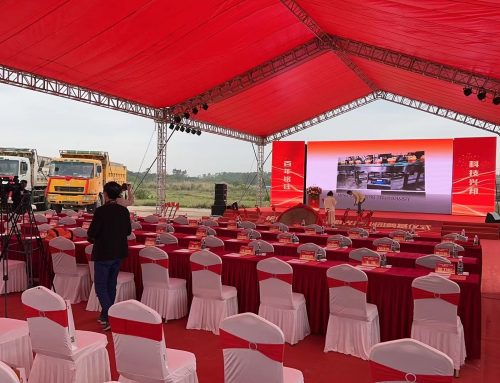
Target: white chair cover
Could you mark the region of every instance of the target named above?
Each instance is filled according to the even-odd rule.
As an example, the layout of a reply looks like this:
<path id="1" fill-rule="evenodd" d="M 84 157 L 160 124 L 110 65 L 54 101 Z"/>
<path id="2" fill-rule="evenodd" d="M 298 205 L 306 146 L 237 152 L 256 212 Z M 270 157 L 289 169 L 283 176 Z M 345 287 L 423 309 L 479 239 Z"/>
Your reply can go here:
<path id="1" fill-rule="evenodd" d="M 310 224 L 305 226 L 305 229 L 314 229 L 317 234 L 321 234 L 324 233 L 324 227 L 316 224 Z"/>
<path id="2" fill-rule="evenodd" d="M 5 383 L 21 383 L 18 377 L 13 369 L 8 365 L 1 361 L 0 362 L 0 382 Z M 27 382 L 22 382 L 22 383 L 26 383 Z"/>
<path id="3" fill-rule="evenodd" d="M 177 245 L 178 243 L 178 239 L 173 235 L 167 232 L 163 232 L 165 233 L 161 233 L 159 236 L 160 243 L 170 245 Z"/>
<path id="4" fill-rule="evenodd" d="M 145 217 L 144 218 L 144 222 L 149 223 L 158 223 L 159 221 L 159 217 L 155 215 L 149 215 Z"/>
<path id="5" fill-rule="evenodd" d="M 443 352 L 451 358 L 455 369 L 459 370 L 461 365 L 465 364 L 466 353 L 464 332 L 461 320 L 457 315 L 458 303 L 460 295 L 460 288 L 457 283 L 446 278 L 436 275 L 429 275 L 417 278 L 412 283 L 414 303 L 414 312 L 411 333 L 411 337 L 420 341 Z"/>
<path id="6" fill-rule="evenodd" d="M 83 238 L 86 239 L 87 237 L 87 230 L 80 227 L 78 227 L 73 230 L 73 237 Z"/>
<path id="7" fill-rule="evenodd" d="M 131 232 L 131 234 L 127 236 L 127 240 L 130 241 L 134 241 L 136 240 L 136 236 L 135 233 Z"/>
<path id="8" fill-rule="evenodd" d="M 349 259 L 352 259 L 358 261 L 362 261 L 363 256 L 375 256 L 380 258 L 380 255 L 376 252 L 370 249 L 363 247 L 361 248 L 354 249 L 349 252 Z"/>
<path id="9" fill-rule="evenodd" d="M 215 236 L 217 235 L 216 230 L 209 226 L 199 225 L 197 230 L 204 230 L 206 234 L 206 235 L 211 236 Z"/>
<path id="10" fill-rule="evenodd" d="M 192 273 L 192 282 L 193 298 L 186 329 L 200 329 L 211 331 L 215 334 L 219 334 L 219 327 L 222 320 L 227 317 L 238 313 L 237 291 L 235 287 L 222 285 L 221 279 L 222 261 L 220 257 L 213 253 L 207 250 L 202 250 L 192 254 L 190 258 Z"/>
<path id="11" fill-rule="evenodd" d="M 33 355 L 31 343 L 29 336 L 28 322 L 24 321 L 6 318 L 0 318 L 0 360 L 7 363 L 11 366 L 20 368 L 24 368 L 27 377 L 29 377 L 30 372 L 33 361 Z"/>
<path id="12" fill-rule="evenodd" d="M 183 225 L 187 225 L 189 222 L 188 218 L 185 216 L 178 216 L 173 219 L 173 221 L 174 223 Z"/>
<path id="13" fill-rule="evenodd" d="M 450 233 L 445 235 L 444 236 L 443 234 L 442 239 L 451 239 L 455 241 L 464 241 L 464 242 L 468 241 L 468 237 L 460 234 L 458 233 Z"/>
<path id="14" fill-rule="evenodd" d="M 283 223 L 279 222 L 276 222 L 271 225 L 273 227 L 278 227 L 281 232 L 288 232 L 289 229 L 287 225 Z"/>
<path id="15" fill-rule="evenodd" d="M 348 233 L 354 233 L 358 234 L 361 238 L 366 238 L 369 236 L 369 232 L 366 230 L 362 228 L 355 228 L 357 227 L 349 229 Z"/>
<path id="16" fill-rule="evenodd" d="M 304 295 L 299 293 L 294 293 L 292 289 L 293 269 L 289 264 L 275 257 L 271 257 L 258 262 L 257 267 L 259 282 L 260 298 L 259 315 L 278 326 L 283 332 L 287 343 L 295 344 L 310 334 L 310 329 L 307 314 L 306 303 Z"/>
<path id="17" fill-rule="evenodd" d="M 52 265 L 55 276 L 53 282 L 54 288 L 57 293 L 65 299 L 69 299 L 72 304 L 78 303 L 83 300 L 87 302 L 91 288 L 91 284 L 88 265 L 77 265 L 75 255 L 75 244 L 70 240 L 63 237 L 57 237 L 49 241 L 49 247 L 52 260 Z"/>
<path id="18" fill-rule="evenodd" d="M 334 351 L 367 359 L 371 347 L 380 342 L 380 332 L 378 311 L 376 305 L 367 303 L 366 296 L 368 281 L 366 273 L 347 264 L 330 267 L 327 271 L 327 279 L 329 287 L 330 311 L 324 351 Z"/>
<path id="19" fill-rule="evenodd" d="M 132 230 L 142 230 L 142 225 L 138 222 L 131 222 L 131 226 Z"/>
<path id="20" fill-rule="evenodd" d="M 436 250 L 444 249 L 448 249 L 450 253 L 450 255 L 454 256 L 458 256 L 459 251 L 460 252 L 464 252 L 464 247 L 460 245 L 454 243 L 448 242 L 444 242 L 442 243 L 436 244 L 434 248 L 436 252 Z"/>
<path id="21" fill-rule="evenodd" d="M 27 286 L 27 279 L 26 266 L 24 261 L 16 260 L 11 260 L 9 259 L 7 264 L 8 270 L 8 280 L 7 291 L 8 293 L 15 292 L 20 292 L 26 290 Z M 0 279 L 0 293 L 3 294 L 5 293 L 5 281 L 2 279 Z M 2 261 L 2 272 L 3 270 L 4 264 Z M 3 271 L 1 275 L 4 275 Z"/>
<path id="22" fill-rule="evenodd" d="M 343 247 L 352 247 L 352 241 L 349 237 L 338 234 L 334 235 L 332 235 L 327 238 L 327 242 L 330 240 L 334 240 L 339 241 L 340 246 Z"/>
<path id="23" fill-rule="evenodd" d="M 35 220 L 36 223 L 39 224 L 48 223 L 48 220 L 46 216 L 42 214 L 34 214 Z"/>
<path id="24" fill-rule="evenodd" d="M 314 243 L 306 243 L 301 245 L 297 247 L 297 254 L 298 252 L 299 256 L 302 251 L 314 251 L 316 255 L 316 256 L 320 255 L 320 259 L 326 259 L 326 250 L 320 246 Z"/>
<path id="25" fill-rule="evenodd" d="M 106 335 L 85 331 L 75 330 L 71 308 L 70 304 L 64 301 L 62 297 L 42 286 L 39 286 L 25 291 L 21 297 L 26 313 L 33 350 L 36 354 L 29 378 L 30 383 L 97 383 L 111 379 L 108 355 L 106 348 L 107 340 Z"/>
<path id="26" fill-rule="evenodd" d="M 435 270 L 436 264 L 439 263 L 443 263 L 450 264 L 451 262 L 450 260 L 441 256 L 433 254 L 428 255 L 422 256 L 416 259 L 415 264 L 422 267 L 430 269 Z"/>
<path id="27" fill-rule="evenodd" d="M 393 238 L 394 237 L 400 237 L 402 236 L 406 239 L 404 240 L 409 240 L 413 239 L 413 235 L 409 232 L 404 230 L 395 230 L 389 233 L 389 237 Z"/>
<path id="28" fill-rule="evenodd" d="M 204 238 L 204 242 L 205 246 L 210 248 L 219 247 L 224 247 L 224 241 L 219 238 L 210 236 L 208 236 Z"/>
<path id="29" fill-rule="evenodd" d="M 400 249 L 400 243 L 388 237 L 381 237 L 383 238 L 378 238 L 373 241 L 373 245 L 376 247 L 380 245 L 389 245 L 393 251 L 399 251 Z"/>
<path id="30" fill-rule="evenodd" d="M 248 238 L 252 240 L 261 238 L 261 233 L 254 229 L 246 228 L 242 229 L 242 230 L 248 237 Z"/>
<path id="31" fill-rule="evenodd" d="M 202 220 L 201 224 L 205 226 L 214 227 L 220 226 L 216 220 L 210 219 L 206 219 L 208 220 Z"/>
<path id="32" fill-rule="evenodd" d="M 42 224 L 37 225 L 39 232 L 46 232 L 51 229 L 53 228 L 50 224 L 46 223 L 42 223 Z"/>
<path id="33" fill-rule="evenodd" d="M 117 370 L 120 374 L 119 381 L 130 383 L 197 383 L 196 364 L 195 355 L 189 352 L 166 348 L 161 316 L 152 309 L 135 300 L 129 300 L 112 305 L 109 311 L 110 324 L 112 329 Z"/>
<path id="34" fill-rule="evenodd" d="M 256 229 L 256 224 L 254 222 L 248 221 L 242 221 L 239 223 L 239 227 L 242 228 L 252 229 Z"/>
<path id="35" fill-rule="evenodd" d="M 133 273 L 120 271 L 117 278 L 116 294 L 114 303 L 124 301 L 130 299 L 136 299 L 136 293 L 135 282 Z M 92 284 L 92 286 L 86 308 L 87 311 L 101 311 L 102 308 L 95 292 L 94 275 L 94 263 L 91 259 L 93 244 L 86 246 L 85 251 L 88 262 Z"/>
<path id="36" fill-rule="evenodd" d="M 283 366 L 284 336 L 279 327 L 253 313 L 243 313 L 226 318 L 221 324 L 220 331 L 224 360 L 224 383 L 254 383 L 259 382 L 288 383 L 303 383 L 304 379 L 301 371 Z"/>
<path id="37" fill-rule="evenodd" d="M 248 245 L 256 249 L 257 249 L 260 244 L 260 249 L 262 253 L 274 253 L 274 246 L 271 244 L 263 240 L 259 239 L 255 240 L 252 240 Z"/>
<path id="38" fill-rule="evenodd" d="M 61 211 L 63 212 L 61 213 L 66 214 L 67 217 L 77 217 L 78 215 L 79 214 L 75 211 L 70 209 L 65 209 Z"/>
<path id="39" fill-rule="evenodd" d="M 295 235 L 294 233 L 288 232 L 282 232 L 277 235 L 277 239 L 279 240 L 283 238 L 287 238 L 292 239 Z"/>
<path id="40" fill-rule="evenodd" d="M 372 377 L 371 382 L 426 382 L 425 378 L 420 378 L 424 376 L 449 377 L 449 380 L 439 380 L 451 383 L 453 375 L 453 363 L 451 359 L 443 353 L 425 344 L 413 339 L 406 339 L 397 340 L 380 343 L 372 347 L 369 355 L 371 372 Z"/>
<path id="41" fill-rule="evenodd" d="M 67 217 L 62 217 L 58 222 L 59 225 L 68 226 L 72 226 L 76 225 L 76 220 L 73 218 L 69 216 L 65 216 Z"/>
<path id="42" fill-rule="evenodd" d="M 166 252 L 156 247 L 146 247 L 139 252 L 142 273 L 142 277 L 144 289 L 142 295 L 141 302 L 154 310 L 167 320 L 181 318 L 187 315 L 188 311 L 188 302 L 186 286 L 186 279 L 169 278 L 168 260 L 168 256 Z"/>

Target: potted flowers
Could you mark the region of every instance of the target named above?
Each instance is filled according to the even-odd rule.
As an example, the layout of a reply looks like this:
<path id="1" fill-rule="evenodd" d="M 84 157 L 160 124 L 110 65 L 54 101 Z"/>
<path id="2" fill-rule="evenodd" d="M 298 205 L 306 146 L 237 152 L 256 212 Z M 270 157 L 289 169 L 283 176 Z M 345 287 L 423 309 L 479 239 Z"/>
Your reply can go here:
<path id="1" fill-rule="evenodd" d="M 318 186 L 311 186 L 306 189 L 306 193 L 308 197 L 308 205 L 314 208 L 319 208 L 319 201 L 322 191 L 322 189 Z"/>

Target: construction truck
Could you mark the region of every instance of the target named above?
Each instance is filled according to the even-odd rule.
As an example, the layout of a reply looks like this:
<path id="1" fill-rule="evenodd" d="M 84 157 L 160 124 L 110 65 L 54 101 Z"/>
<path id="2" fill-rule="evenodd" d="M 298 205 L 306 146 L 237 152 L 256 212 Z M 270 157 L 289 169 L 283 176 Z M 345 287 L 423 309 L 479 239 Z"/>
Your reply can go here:
<path id="1" fill-rule="evenodd" d="M 53 209 L 59 212 L 64 208 L 77 209 L 85 209 L 89 212 L 93 212 L 98 207 L 104 204 L 103 191 L 103 185 L 113 180 L 121 185 L 126 182 L 127 176 L 127 170 L 125 166 L 120 164 L 110 162 L 108 152 L 94 151 L 66 150 L 60 150 L 60 157 L 52 160 L 49 170 L 49 176 L 47 190 L 47 201 Z"/>
<path id="2" fill-rule="evenodd" d="M 4 182 L 13 182 L 16 176 L 19 181 L 27 180 L 27 189 L 31 190 L 32 200 L 32 204 L 36 205 L 37 210 L 46 210 L 46 204 L 45 193 L 48 182 L 47 176 L 49 167 L 51 161 L 51 157 L 38 156 L 36 149 L 0 148 L 0 179 Z"/>

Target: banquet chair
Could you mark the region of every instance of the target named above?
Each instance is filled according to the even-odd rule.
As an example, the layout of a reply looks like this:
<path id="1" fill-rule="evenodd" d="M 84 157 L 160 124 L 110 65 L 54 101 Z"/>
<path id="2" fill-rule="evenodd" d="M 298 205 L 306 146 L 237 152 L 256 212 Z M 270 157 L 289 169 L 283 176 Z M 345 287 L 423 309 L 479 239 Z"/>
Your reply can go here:
<path id="1" fill-rule="evenodd" d="M 220 247 L 224 248 L 224 241 L 219 238 L 211 236 L 208 236 L 204 238 L 204 245 L 209 248 L 213 248 Z"/>
<path id="2" fill-rule="evenodd" d="M 335 234 L 337 235 L 332 235 L 327 238 L 327 243 L 330 239 L 331 240 L 339 241 L 339 246 L 342 247 L 352 247 L 352 241 L 349 237 L 339 234 Z"/>
<path id="3" fill-rule="evenodd" d="M 186 286 L 186 280 L 182 279 L 169 277 L 169 263 L 168 254 L 164 251 L 156 247 L 146 247 L 139 252 L 142 274 L 142 279 L 144 288 L 141 299 L 142 303 L 151 308 L 161 315 L 165 320 L 178 319 L 187 315 L 188 309 L 188 302 Z"/>
<path id="4" fill-rule="evenodd" d="M 253 313 L 242 313 L 224 319 L 220 327 L 220 332 L 224 361 L 224 383 L 249 383 L 264 382 L 303 383 L 304 379 L 301 371 L 283 366 L 285 337 L 279 327 Z"/>
<path id="5" fill-rule="evenodd" d="M 201 224 L 205 226 L 215 227 L 219 226 L 218 222 L 216 220 L 210 219 L 206 219 L 201 221 Z"/>
<path id="6" fill-rule="evenodd" d="M 258 315 L 278 326 L 283 332 L 287 343 L 295 344 L 310 334 L 310 328 L 307 315 L 306 303 L 304 295 L 299 293 L 294 293 L 292 290 L 293 268 L 289 264 L 275 257 L 271 257 L 257 262 L 257 271 L 259 282 L 260 302 Z"/>
<path id="7" fill-rule="evenodd" d="M 128 241 L 136 241 L 136 237 L 135 233 L 131 232 L 132 233 L 128 235 L 127 238 Z"/>
<path id="8" fill-rule="evenodd" d="M 0 362 L 0 382 L 4 383 L 26 383 L 24 380 L 21 382 L 21 381 L 16 372 L 12 367 L 5 363 L 1 361 Z"/>
<path id="9" fill-rule="evenodd" d="M 222 262 L 221 258 L 208 250 L 202 250 L 192 254 L 190 257 L 192 276 L 192 282 L 193 298 L 186 329 L 200 329 L 211 331 L 215 334 L 219 334 L 219 327 L 222 320 L 227 317 L 238 313 L 237 291 L 235 287 L 223 285 L 221 280 Z"/>
<path id="10" fill-rule="evenodd" d="M 276 222 L 271 225 L 273 227 L 278 227 L 280 232 L 287 232 L 289 231 L 289 227 L 285 224 L 280 222 Z"/>
<path id="11" fill-rule="evenodd" d="M 0 279 L 0 294 L 4 294 L 7 288 L 7 293 L 20 292 L 26 290 L 28 284 L 26 268 L 26 264 L 24 261 L 18 260 L 7 259 L 7 263 L 3 262 L 1 267 L 2 271 L 2 276 L 5 275 L 4 269 L 4 265 L 7 264 L 7 268 L 8 282 L 6 287 L 4 279 Z"/>
<path id="12" fill-rule="evenodd" d="M 46 223 L 42 223 L 42 224 L 37 225 L 38 231 L 41 232 L 47 232 L 47 231 L 52 229 L 53 228 L 50 224 Z"/>
<path id="13" fill-rule="evenodd" d="M 159 240 L 161 244 L 174 245 L 178 245 L 178 239 L 173 235 L 167 232 L 166 232 L 159 234 Z"/>
<path id="14" fill-rule="evenodd" d="M 465 361 L 466 355 L 464 332 L 463 326 L 459 316 L 457 314 L 458 305 L 460 297 L 460 288 L 457 283 L 446 278 L 436 275 L 427 275 L 413 280 L 412 287 L 414 307 L 413 312 L 413 321 L 411 331 L 411 337 L 439 350 L 446 354 L 452 359 L 455 370 L 458 371 Z"/>
<path id="15" fill-rule="evenodd" d="M 73 217 L 67 216 L 60 218 L 57 225 L 67 227 L 69 228 L 72 227 L 76 227 L 76 221 Z"/>
<path id="16" fill-rule="evenodd" d="M 291 232 L 281 232 L 277 235 L 277 239 L 278 241 L 282 238 L 288 238 L 292 241 L 295 236 L 295 234 Z"/>
<path id="17" fill-rule="evenodd" d="M 404 230 L 395 230 L 389 233 L 389 237 L 393 238 L 394 237 L 403 237 L 406 239 L 404 240 L 409 240 L 413 239 L 413 235 L 409 232 Z"/>
<path id="18" fill-rule="evenodd" d="M 355 228 L 349 228 L 348 233 L 349 235 L 354 234 L 360 235 L 358 236 L 361 238 L 368 238 L 369 236 L 369 232 L 366 230 L 362 228 L 353 227 Z"/>
<path id="19" fill-rule="evenodd" d="M 436 250 L 446 249 L 450 252 L 450 256 L 457 257 L 459 252 L 464 252 L 465 250 L 463 246 L 454 243 L 448 242 L 442 242 L 444 243 L 439 243 L 435 245 L 434 250 L 436 253 Z"/>
<path id="20" fill-rule="evenodd" d="M 47 210 L 43 213 L 46 217 L 50 217 L 58 215 L 56 211 L 52 209 L 49 209 Z"/>
<path id="21" fill-rule="evenodd" d="M 255 239 L 260 239 L 261 237 L 261 233 L 258 231 L 254 229 L 253 229 L 246 228 L 241 230 L 248 235 L 248 238 L 252 240 Z"/>
<path id="22" fill-rule="evenodd" d="M 80 227 L 75 227 L 77 228 L 73 229 L 73 238 L 81 238 L 82 240 L 87 238 L 87 230 Z"/>
<path id="23" fill-rule="evenodd" d="M 71 209 L 63 209 L 61 213 L 64 214 L 68 217 L 72 217 L 74 218 L 78 216 L 78 213 L 75 211 Z"/>
<path id="24" fill-rule="evenodd" d="M 380 245 L 389 245 L 391 249 L 391 251 L 400 251 L 400 243 L 388 237 L 381 237 L 383 238 L 378 238 L 373 241 L 373 246 L 375 246 L 375 248 Z"/>
<path id="25" fill-rule="evenodd" d="M 432 254 L 428 255 L 422 256 L 415 260 L 416 267 L 420 267 L 428 269 L 435 270 L 436 264 L 440 263 L 451 264 L 450 260 L 444 257 L 438 255 Z"/>
<path id="26" fill-rule="evenodd" d="M 39 224 L 48 223 L 48 221 L 47 217 L 41 214 L 34 214 L 36 224 Z"/>
<path id="27" fill-rule="evenodd" d="M 368 279 L 366 273 L 348 264 L 344 264 L 331 267 L 326 272 L 329 289 L 329 300 L 330 312 L 325 342 L 324 352 L 334 351 L 358 357 L 364 360 L 368 359 L 370 348 L 380 342 L 380 331 L 378 310 L 376 305 L 368 303 L 366 298 L 368 283 Z"/>
<path id="28" fill-rule="evenodd" d="M 24 368 L 27 378 L 29 375 L 33 361 L 33 355 L 28 325 L 27 321 L 5 318 L 0 318 L 0 360 L 14 367 L 20 368 Z"/>
<path id="29" fill-rule="evenodd" d="M 116 294 L 114 303 L 130 299 L 136 299 L 136 293 L 135 282 L 133 273 L 120 271 L 117 278 Z M 87 311 L 101 311 L 101 306 L 95 291 L 94 274 L 94 263 L 91 259 L 93 245 L 91 244 L 85 247 L 85 254 L 88 262 L 92 284 L 92 286 L 86 308 Z"/>
<path id="30" fill-rule="evenodd" d="M 155 224 L 159 222 L 159 217 L 156 215 L 147 215 L 149 216 L 144 217 L 144 222 L 149 223 L 151 223 Z"/>
<path id="31" fill-rule="evenodd" d="M 274 253 L 274 246 L 264 240 L 258 239 L 254 240 L 253 240 L 247 245 L 256 249 L 260 247 L 260 251 L 263 253 Z"/>
<path id="32" fill-rule="evenodd" d="M 468 237 L 460 234 L 458 233 L 450 233 L 445 235 L 444 236 L 443 234 L 442 239 L 450 239 L 454 241 L 459 241 L 466 242 L 468 241 Z"/>
<path id="33" fill-rule="evenodd" d="M 107 342 L 106 335 L 92 332 L 75 330 L 71 305 L 56 293 L 42 286 L 39 286 L 25 291 L 21 297 L 28 323 L 30 336 L 33 350 L 36 354 L 29 378 L 29 383 L 81 383 L 102 382 L 111 379 L 108 355 L 106 348 Z"/>
<path id="34" fill-rule="evenodd" d="M 217 232 L 213 228 L 209 226 L 199 225 L 197 230 L 204 230 L 207 236 L 216 236 L 217 234 Z"/>
<path id="35" fill-rule="evenodd" d="M 170 224 L 166 224 L 165 231 L 165 232 L 173 234 L 175 231 L 174 226 Z"/>
<path id="36" fill-rule="evenodd" d="M 453 362 L 447 355 L 423 343 L 413 339 L 404 338 L 396 340 L 384 342 L 374 345 L 370 351 L 369 359 L 371 374 L 371 382 L 392 382 L 396 381 L 405 382 L 434 382 L 451 383 L 453 379 Z"/>
<path id="37" fill-rule="evenodd" d="M 366 256 L 372 256 L 379 257 L 380 259 L 380 255 L 375 251 L 370 249 L 364 247 L 360 248 L 354 249 L 349 252 L 349 259 L 355 260 L 361 262 L 363 257 Z"/>
<path id="38" fill-rule="evenodd" d="M 142 225 L 138 222 L 137 222 L 133 221 L 135 222 L 131 222 L 131 226 L 132 230 L 142 230 Z"/>
<path id="39" fill-rule="evenodd" d="M 256 229 L 256 224 L 254 222 L 248 221 L 241 221 L 240 223 L 239 221 L 238 227 L 242 228 L 251 229 Z"/>
<path id="40" fill-rule="evenodd" d="M 84 302 L 88 299 L 91 288 L 91 284 L 88 265 L 80 265 L 76 263 L 75 252 L 75 244 L 70 240 L 63 237 L 56 237 L 49 241 L 49 248 L 51 256 L 53 270 L 55 274 L 53 282 L 54 290 L 65 299 L 69 299 L 72 304 L 78 303 L 83 300 Z"/>
<path id="41" fill-rule="evenodd" d="M 178 216 L 173 219 L 173 221 L 174 223 L 183 225 L 187 225 L 189 222 L 188 218 L 185 216 Z"/>
<path id="42" fill-rule="evenodd" d="M 323 234 L 324 232 L 324 227 L 316 224 L 310 224 L 305 226 L 305 229 L 314 229 L 317 234 Z"/>
<path id="43" fill-rule="evenodd" d="M 112 305 L 109 311 L 109 316 L 114 345 L 114 349 L 116 361 L 116 368 L 120 375 L 119 382 L 124 383 L 197 383 L 196 356 L 190 352 L 181 350 L 166 348 L 162 319 L 160 315 L 149 307 L 135 300 L 129 300 Z"/>
<path id="44" fill-rule="evenodd" d="M 297 254 L 299 254 L 299 256 L 302 251 L 314 251 L 317 258 L 318 259 L 326 259 L 326 250 L 322 247 L 314 243 L 304 243 L 306 244 L 301 244 L 297 249 Z"/>

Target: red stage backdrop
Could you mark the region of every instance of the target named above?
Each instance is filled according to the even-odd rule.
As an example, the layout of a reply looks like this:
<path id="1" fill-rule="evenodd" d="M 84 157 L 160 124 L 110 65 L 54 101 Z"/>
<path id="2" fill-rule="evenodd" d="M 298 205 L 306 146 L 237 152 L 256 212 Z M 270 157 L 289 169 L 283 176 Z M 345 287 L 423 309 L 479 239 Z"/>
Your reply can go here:
<path id="1" fill-rule="evenodd" d="M 289 207 L 303 202 L 304 188 L 305 154 L 305 141 L 277 141 L 273 143 L 271 193 L 271 205 L 278 207 Z"/>
<path id="2" fill-rule="evenodd" d="M 496 163 L 496 137 L 481 137 L 477 138 L 455 138 L 453 144 L 453 176 L 452 199 L 452 215 L 485 216 L 489 211 L 494 211 L 495 199 L 495 189 L 496 177 L 495 173 Z"/>

